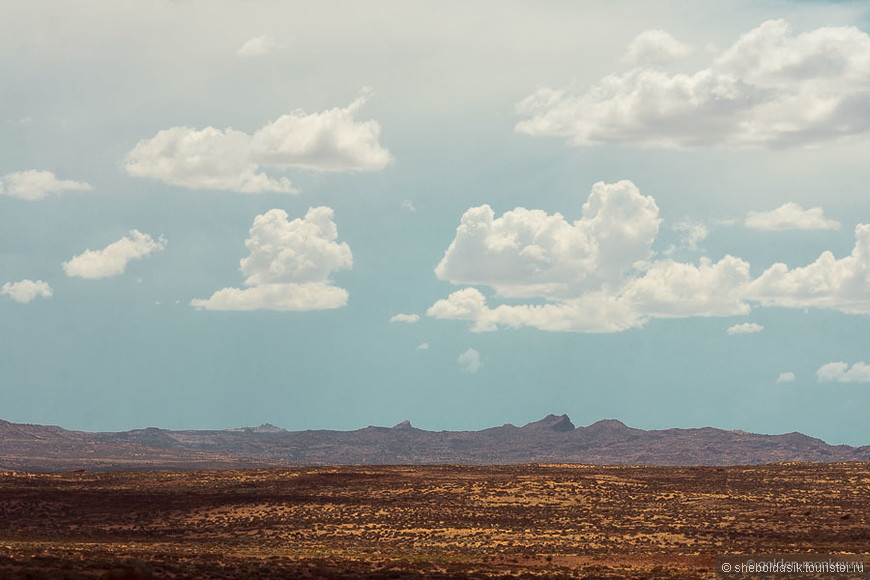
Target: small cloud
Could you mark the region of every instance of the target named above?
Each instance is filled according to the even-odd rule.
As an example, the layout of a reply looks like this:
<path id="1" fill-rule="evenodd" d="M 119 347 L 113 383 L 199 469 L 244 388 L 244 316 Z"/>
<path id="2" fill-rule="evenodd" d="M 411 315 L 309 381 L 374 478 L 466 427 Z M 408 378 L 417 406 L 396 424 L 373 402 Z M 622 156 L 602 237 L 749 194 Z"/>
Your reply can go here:
<path id="1" fill-rule="evenodd" d="M 7 295 L 15 301 L 24 304 L 29 303 L 37 297 L 49 298 L 54 294 L 48 283 L 39 280 L 35 281 L 25 279 L 20 281 L 12 283 L 6 282 L 0 290 L 0 295 Z"/>
<path id="2" fill-rule="evenodd" d="M 416 212 L 418 210 L 417 209 L 414 204 L 411 200 L 403 200 L 401 203 L 401 208 L 405 209 L 412 212 Z"/>
<path id="3" fill-rule="evenodd" d="M 41 200 L 49 194 L 59 194 L 70 191 L 86 191 L 92 189 L 91 185 L 81 182 L 57 179 L 53 173 L 48 171 L 29 170 L 10 173 L 0 177 L 0 194 L 31 201 Z"/>
<path id="4" fill-rule="evenodd" d="M 421 317 L 417 314 L 405 314 L 401 313 L 397 314 L 390 318 L 389 322 L 393 323 L 398 322 L 404 323 L 411 324 L 418 322 Z"/>
<path id="5" fill-rule="evenodd" d="M 478 372 L 482 365 L 480 354 L 477 350 L 470 348 L 458 356 L 458 362 L 464 372 L 472 373 L 473 374 Z"/>
<path id="6" fill-rule="evenodd" d="M 789 202 L 773 210 L 765 212 L 749 212 L 746 217 L 744 223 L 747 228 L 759 230 L 835 230 L 840 228 L 841 224 L 835 220 L 825 218 L 822 207 L 814 207 L 806 210 L 798 204 Z"/>
<path id="7" fill-rule="evenodd" d="M 250 39 L 243 44 L 236 53 L 241 57 L 257 57 L 265 55 L 285 47 L 285 44 L 279 42 L 267 35 L 261 35 Z"/>
<path id="8" fill-rule="evenodd" d="M 870 383 L 870 366 L 862 362 L 856 362 L 850 367 L 846 362 L 830 362 L 819 368 L 816 374 L 818 382 L 861 383 Z"/>
<path id="9" fill-rule="evenodd" d="M 648 30 L 635 37 L 629 45 L 623 61 L 631 64 L 648 65 L 665 64 L 689 55 L 692 51 L 691 47 L 679 41 L 667 32 L 660 30 Z"/>
<path id="10" fill-rule="evenodd" d="M 429 350 L 430 346 L 429 343 L 424 343 L 426 342 L 422 343 L 415 348 L 418 350 Z"/>
<path id="11" fill-rule="evenodd" d="M 792 372 L 783 372 L 777 377 L 776 382 L 778 384 L 789 383 L 793 383 L 796 378 L 795 374 Z"/>
<path id="12" fill-rule="evenodd" d="M 194 308 L 209 310 L 248 311 L 255 310 L 302 311 L 342 308 L 347 304 L 348 293 L 345 289 L 334 286 L 330 279 L 332 272 L 352 268 L 353 262 L 352 252 L 347 243 L 338 242 L 338 230 L 333 218 L 333 208 L 322 206 L 309 209 L 303 218 L 291 220 L 283 209 L 273 209 L 255 217 L 249 238 L 244 242 L 251 254 L 240 262 L 246 288 L 227 287 L 214 292 L 209 299 L 194 299 L 190 303 Z"/>
<path id="13" fill-rule="evenodd" d="M 690 251 L 699 251 L 698 244 L 707 238 L 709 234 L 709 229 L 702 223 L 695 223 L 686 221 L 678 223 L 673 226 L 674 231 L 683 233 L 683 243 Z"/>
<path id="14" fill-rule="evenodd" d="M 87 250 L 63 263 L 63 269 L 67 276 L 89 279 L 97 279 L 116 276 L 124 273 L 126 266 L 131 260 L 143 258 L 155 251 L 163 251 L 168 243 L 162 236 L 155 241 L 150 235 L 134 230 L 130 231 L 128 235 L 100 250 Z"/>
<path id="15" fill-rule="evenodd" d="M 764 330 L 764 327 L 762 325 L 755 323 L 744 323 L 732 326 L 726 330 L 726 334 L 730 335 L 758 333 Z"/>

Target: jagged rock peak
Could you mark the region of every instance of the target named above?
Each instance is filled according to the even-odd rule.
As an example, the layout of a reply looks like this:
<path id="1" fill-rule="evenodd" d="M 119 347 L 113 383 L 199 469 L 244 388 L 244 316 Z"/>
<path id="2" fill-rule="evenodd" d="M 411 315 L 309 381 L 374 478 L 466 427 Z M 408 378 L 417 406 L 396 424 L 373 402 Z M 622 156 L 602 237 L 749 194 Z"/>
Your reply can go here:
<path id="1" fill-rule="evenodd" d="M 395 425 L 392 429 L 397 430 L 409 430 L 414 428 L 409 420 L 405 420 Z"/>
<path id="2" fill-rule="evenodd" d="M 573 431 L 575 428 L 569 417 L 565 414 L 558 416 L 553 414 L 549 414 L 541 420 L 527 424 L 525 427 L 532 427 L 545 428 L 552 431 L 561 432 Z"/>

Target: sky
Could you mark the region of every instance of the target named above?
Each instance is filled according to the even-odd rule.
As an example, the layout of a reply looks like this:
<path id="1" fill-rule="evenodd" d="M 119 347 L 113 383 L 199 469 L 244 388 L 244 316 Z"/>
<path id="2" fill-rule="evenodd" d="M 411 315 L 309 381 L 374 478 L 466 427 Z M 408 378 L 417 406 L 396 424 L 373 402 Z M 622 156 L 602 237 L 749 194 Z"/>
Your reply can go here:
<path id="1" fill-rule="evenodd" d="M 715 427 L 765 433 L 802 432 L 835 444 L 870 445 L 870 163 L 870 8 L 864 3 L 781 0 L 464 2 L 109 1 L 53 2 L 10 2 L 0 23 L 0 419 L 101 431 L 148 427 L 218 429 L 271 423 L 289 429 L 351 429 L 409 421 L 423 429 L 476 429 L 567 413 L 577 426 L 611 418 L 644 429 Z"/>

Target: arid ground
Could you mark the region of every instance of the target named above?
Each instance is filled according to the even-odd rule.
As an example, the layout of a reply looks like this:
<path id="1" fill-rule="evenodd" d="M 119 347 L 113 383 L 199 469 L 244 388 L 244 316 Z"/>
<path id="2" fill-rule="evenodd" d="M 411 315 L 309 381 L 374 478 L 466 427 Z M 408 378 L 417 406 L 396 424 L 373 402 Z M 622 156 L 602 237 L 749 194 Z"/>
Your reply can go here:
<path id="1" fill-rule="evenodd" d="M 562 465 L 478 467 L 439 466 L 282 468 L 278 469 L 184 472 L 73 472 L 48 474 L 0 473 L 0 578 L 551 578 L 711 578 L 716 553 L 866 553 L 870 548 L 870 463 L 782 464 L 746 467 L 613 467 Z"/>

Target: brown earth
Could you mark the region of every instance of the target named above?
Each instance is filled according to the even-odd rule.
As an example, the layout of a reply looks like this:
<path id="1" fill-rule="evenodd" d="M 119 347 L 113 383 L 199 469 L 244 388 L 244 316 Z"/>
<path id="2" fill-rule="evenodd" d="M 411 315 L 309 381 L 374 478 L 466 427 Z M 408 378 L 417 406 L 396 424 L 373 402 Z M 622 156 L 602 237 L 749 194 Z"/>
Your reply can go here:
<path id="1" fill-rule="evenodd" d="M 378 578 L 624 578 L 713 578 L 714 555 L 726 553 L 866 553 L 870 544 L 870 463 L 834 464 L 780 464 L 734 467 L 608 467 L 576 465 L 315 467 L 191 472 L 128 472 L 0 473 L 0 578 Z"/>

